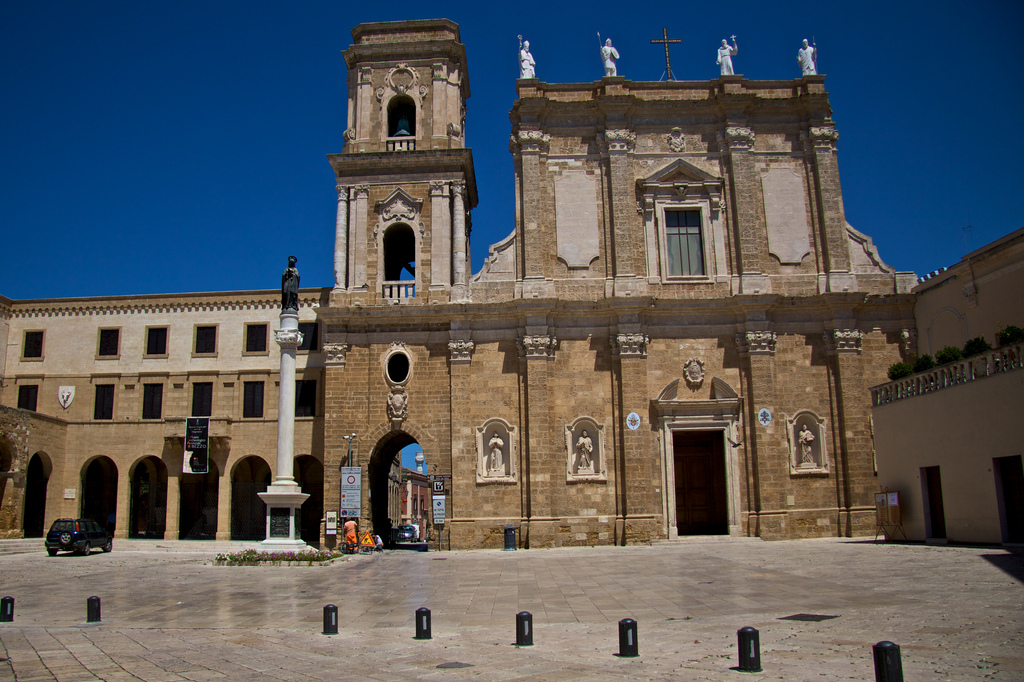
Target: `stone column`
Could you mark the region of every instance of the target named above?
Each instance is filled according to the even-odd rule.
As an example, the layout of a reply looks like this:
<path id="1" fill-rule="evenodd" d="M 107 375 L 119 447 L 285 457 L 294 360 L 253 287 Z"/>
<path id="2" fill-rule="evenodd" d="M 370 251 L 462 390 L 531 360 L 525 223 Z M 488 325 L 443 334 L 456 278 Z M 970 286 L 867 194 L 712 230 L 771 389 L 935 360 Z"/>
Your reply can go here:
<path id="1" fill-rule="evenodd" d="M 131 482 L 129 478 L 126 485 L 117 485 L 118 493 L 116 497 L 115 522 L 114 538 L 118 539 L 128 539 L 128 534 L 130 521 L 129 516 L 129 501 L 131 494 Z"/>
<path id="2" fill-rule="evenodd" d="M 348 199 L 349 187 L 339 184 L 336 188 L 338 195 L 336 223 L 336 233 L 334 255 L 334 270 L 335 280 L 334 289 L 339 290 L 344 290 L 348 288 L 347 279 L 348 249 Z"/>
<path id="3" fill-rule="evenodd" d="M 565 457 L 562 453 L 562 440 L 558 429 L 552 426 L 550 396 L 548 390 L 550 367 L 558 341 L 543 324 L 528 325 L 524 335 L 518 339 L 522 371 L 525 378 L 524 420 L 525 448 L 523 459 L 525 466 L 521 474 L 524 486 L 527 490 L 524 530 L 519 541 L 529 548 L 553 547 L 555 543 L 556 523 L 554 519 L 556 494 L 565 486 Z"/>
<path id="4" fill-rule="evenodd" d="M 734 209 L 731 215 L 731 225 L 732 241 L 735 246 L 740 280 L 740 294 L 768 293 L 769 279 L 763 274 L 766 255 L 767 233 L 764 223 L 762 195 L 760 184 L 750 153 L 754 147 L 755 133 L 750 127 L 730 125 L 720 140 L 723 150 L 727 155 L 731 171 L 730 179 Z"/>
<path id="5" fill-rule="evenodd" d="M 430 215 L 431 253 L 431 278 L 429 286 L 434 290 L 442 290 L 450 289 L 452 282 L 451 266 L 452 252 L 451 215 L 448 204 L 448 183 L 444 181 L 431 181 L 429 190 L 431 203 Z"/>
<path id="6" fill-rule="evenodd" d="M 296 353 L 303 336 L 298 330 L 298 312 L 286 308 L 280 315 L 281 328 L 275 331 L 275 338 L 281 350 L 278 410 L 278 429 L 276 471 L 275 479 L 266 492 L 258 494 L 267 505 L 267 537 L 260 546 L 270 551 L 281 550 L 299 551 L 308 548 L 301 540 L 296 538 L 296 517 L 298 510 L 309 495 L 302 493 L 293 476 L 294 426 L 295 414 L 295 375 Z M 287 513 L 288 532 L 287 536 L 275 528 Z"/>
<path id="7" fill-rule="evenodd" d="M 453 206 L 453 276 L 452 301 L 464 301 L 466 297 L 466 262 L 467 258 L 466 249 L 466 243 L 465 186 L 465 182 L 452 182 L 451 186 Z"/>
<path id="8" fill-rule="evenodd" d="M 367 284 L 367 218 L 369 185 L 361 184 L 352 188 L 352 198 L 355 204 L 350 207 L 350 218 L 349 277 L 349 288 L 353 290 L 358 289 Z"/>

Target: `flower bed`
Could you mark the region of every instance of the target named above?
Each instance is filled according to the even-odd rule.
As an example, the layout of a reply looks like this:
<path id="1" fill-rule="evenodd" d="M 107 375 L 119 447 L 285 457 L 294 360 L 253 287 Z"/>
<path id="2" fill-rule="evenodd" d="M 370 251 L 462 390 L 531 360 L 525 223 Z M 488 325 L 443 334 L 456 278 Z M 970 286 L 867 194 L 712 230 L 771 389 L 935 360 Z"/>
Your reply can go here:
<path id="1" fill-rule="evenodd" d="M 340 557 L 338 553 L 327 550 L 313 550 L 298 552 L 259 552 L 253 549 L 249 549 L 237 552 L 217 554 L 214 561 L 215 565 L 228 566 L 304 566 L 325 565 Z"/>

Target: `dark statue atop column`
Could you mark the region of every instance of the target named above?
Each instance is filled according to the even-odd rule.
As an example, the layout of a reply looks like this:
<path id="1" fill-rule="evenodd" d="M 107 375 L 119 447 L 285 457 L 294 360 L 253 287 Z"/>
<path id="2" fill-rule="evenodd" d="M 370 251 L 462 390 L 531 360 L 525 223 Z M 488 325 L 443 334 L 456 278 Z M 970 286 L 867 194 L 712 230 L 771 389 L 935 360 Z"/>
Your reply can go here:
<path id="1" fill-rule="evenodd" d="M 281 287 L 282 297 L 282 310 L 292 310 L 297 312 L 299 307 L 298 298 L 298 293 L 300 277 L 295 265 L 298 259 L 294 256 L 288 256 L 288 266 L 282 275 L 282 283 Z"/>

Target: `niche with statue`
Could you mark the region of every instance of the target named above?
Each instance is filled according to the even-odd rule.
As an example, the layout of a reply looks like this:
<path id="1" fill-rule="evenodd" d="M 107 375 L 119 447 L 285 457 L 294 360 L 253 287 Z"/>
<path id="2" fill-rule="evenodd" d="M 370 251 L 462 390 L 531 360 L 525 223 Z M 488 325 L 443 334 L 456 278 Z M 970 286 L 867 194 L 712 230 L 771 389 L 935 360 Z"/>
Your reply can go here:
<path id="1" fill-rule="evenodd" d="M 787 420 L 789 441 L 791 453 L 790 462 L 791 474 L 828 474 L 829 470 L 826 443 L 827 432 L 825 428 L 825 421 L 812 412 L 805 410 L 798 413 L 791 418 Z"/>
<path id="2" fill-rule="evenodd" d="M 581 417 L 565 427 L 565 441 L 567 456 L 567 482 L 607 481 L 605 457 L 604 427 L 589 417 Z"/>
<path id="3" fill-rule="evenodd" d="M 477 483 L 516 483 L 516 427 L 499 418 L 492 418 L 476 429 L 478 457 L 476 471 Z"/>

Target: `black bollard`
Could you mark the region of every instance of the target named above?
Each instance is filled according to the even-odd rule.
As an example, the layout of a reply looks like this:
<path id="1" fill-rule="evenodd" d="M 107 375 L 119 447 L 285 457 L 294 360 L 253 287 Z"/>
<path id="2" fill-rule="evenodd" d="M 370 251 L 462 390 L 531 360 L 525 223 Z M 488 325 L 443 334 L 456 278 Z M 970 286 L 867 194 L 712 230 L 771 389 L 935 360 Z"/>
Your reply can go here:
<path id="1" fill-rule="evenodd" d="M 876 682 L 904 682 L 899 646 L 889 641 L 883 641 L 872 646 Z"/>
<path id="2" fill-rule="evenodd" d="M 516 614 L 516 646 L 533 646 L 532 618 L 532 613 L 524 611 Z"/>
<path id="3" fill-rule="evenodd" d="M 738 640 L 739 662 L 738 671 L 743 672 L 762 672 L 759 650 L 759 634 L 758 630 L 748 626 L 737 631 Z"/>
<path id="4" fill-rule="evenodd" d="M 514 551 L 517 549 L 516 544 L 515 529 L 515 525 L 506 525 L 504 528 L 504 551 Z"/>
<path id="5" fill-rule="evenodd" d="M 87 601 L 87 622 L 101 622 L 101 604 L 99 596 L 90 596 Z"/>
<path id="6" fill-rule="evenodd" d="M 4 596 L 0 601 L 0 622 L 13 622 L 14 610 L 14 598 L 10 596 Z"/>
<path id="7" fill-rule="evenodd" d="M 638 637 L 637 622 L 629 618 L 619 620 L 619 657 L 638 657 Z"/>
<path id="8" fill-rule="evenodd" d="M 323 635 L 334 635 L 338 634 L 338 607 L 332 604 L 328 604 L 323 609 Z"/>
<path id="9" fill-rule="evenodd" d="M 431 639 L 431 614 L 430 609 L 423 607 L 417 609 L 415 618 L 416 626 L 416 632 L 415 639 L 420 640 L 427 640 Z"/>

